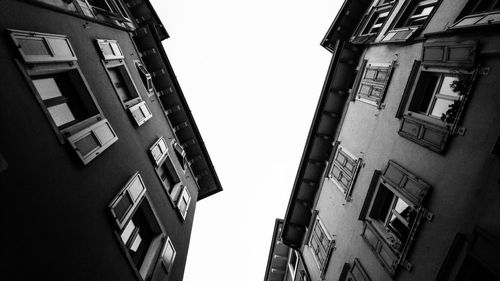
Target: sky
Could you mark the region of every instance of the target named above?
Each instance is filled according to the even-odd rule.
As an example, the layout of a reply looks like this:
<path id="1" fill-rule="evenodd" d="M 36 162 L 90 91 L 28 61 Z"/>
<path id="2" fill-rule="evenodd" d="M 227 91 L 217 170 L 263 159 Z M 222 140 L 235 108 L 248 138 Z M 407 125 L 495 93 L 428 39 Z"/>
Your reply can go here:
<path id="1" fill-rule="evenodd" d="M 151 0 L 170 36 L 164 43 L 165 48 L 204 141 L 224 190 L 197 203 L 184 281 L 214 280 L 221 281 L 231 280 L 246 281 L 263 280 L 269 251 L 275 219 L 284 217 L 302 153 L 331 57 L 330 53 L 319 45 L 327 31 L 343 1 L 339 0 L 256 0 L 252 1 L 232 0 Z"/>

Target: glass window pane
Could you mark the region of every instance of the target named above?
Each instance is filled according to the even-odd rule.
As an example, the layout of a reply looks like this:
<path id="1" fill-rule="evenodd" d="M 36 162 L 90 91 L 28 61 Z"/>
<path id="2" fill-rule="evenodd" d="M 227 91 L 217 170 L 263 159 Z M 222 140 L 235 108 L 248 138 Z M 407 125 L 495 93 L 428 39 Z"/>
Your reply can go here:
<path id="1" fill-rule="evenodd" d="M 43 78 L 39 79 L 33 79 L 32 81 L 39 94 L 42 99 L 43 100 L 47 100 L 53 98 L 59 97 L 63 96 L 54 78 Z"/>
<path id="2" fill-rule="evenodd" d="M 151 151 L 151 155 L 152 154 L 154 159 L 157 160 L 162 156 L 162 152 L 159 146 L 160 145 L 156 145 L 156 147 L 155 145 Z"/>
<path id="3" fill-rule="evenodd" d="M 48 110 L 54 121 L 57 127 L 58 126 L 59 127 L 63 125 L 73 121 L 76 120 L 75 117 L 69 107 L 67 103 L 63 103 L 54 106 L 48 107 Z"/>
<path id="4" fill-rule="evenodd" d="M 114 213 L 116 217 L 119 221 L 122 221 L 124 218 L 129 209 L 132 207 L 132 201 L 128 194 L 126 194 L 120 198 L 119 201 L 113 208 Z"/>
<path id="5" fill-rule="evenodd" d="M 128 189 L 132 200 L 135 202 L 139 197 L 144 189 L 144 188 L 140 179 L 139 176 L 136 176 L 130 185 Z"/>
<path id="6" fill-rule="evenodd" d="M 452 85 L 454 81 L 458 81 L 458 78 L 453 76 L 444 76 L 441 86 L 438 92 L 439 94 L 444 95 L 456 97 L 458 97 L 458 92 L 454 92 L 451 86 Z"/>
<path id="7" fill-rule="evenodd" d="M 126 244 L 134 230 L 135 230 L 135 225 L 132 220 L 130 220 L 125 227 L 121 235 L 120 236 L 123 242 Z"/>
<path id="8" fill-rule="evenodd" d="M 400 214 L 401 214 L 406 210 L 411 207 L 403 200 L 401 198 L 397 198 L 396 204 L 394 209 Z"/>
<path id="9" fill-rule="evenodd" d="M 159 142 L 159 148 L 160 148 L 162 153 L 164 153 L 168 150 L 167 149 L 166 145 L 163 139 Z"/>
<path id="10" fill-rule="evenodd" d="M 164 250 L 161 256 L 168 268 L 174 261 L 175 249 L 174 249 L 172 244 L 170 240 L 167 240 Z"/>
<path id="11" fill-rule="evenodd" d="M 446 113 L 446 112 L 450 107 L 450 105 L 454 103 L 454 100 L 449 100 L 437 98 L 434 104 L 430 115 L 440 118 L 441 118 L 442 114 Z"/>
<path id="12" fill-rule="evenodd" d="M 142 239 L 141 237 L 138 233 L 134 238 L 134 239 L 131 245 L 130 246 L 130 250 L 134 252 L 136 252 L 139 247 L 140 243 L 141 245 Z"/>

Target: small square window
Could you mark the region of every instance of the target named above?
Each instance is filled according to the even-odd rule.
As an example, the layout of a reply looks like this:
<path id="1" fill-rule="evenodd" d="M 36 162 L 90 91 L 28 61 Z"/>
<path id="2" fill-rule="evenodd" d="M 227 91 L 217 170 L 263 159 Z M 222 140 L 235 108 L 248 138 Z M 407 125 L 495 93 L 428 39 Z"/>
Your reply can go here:
<path id="1" fill-rule="evenodd" d="M 149 97 L 155 93 L 155 91 L 151 74 L 150 74 L 146 68 L 141 62 L 137 61 L 135 63 L 145 87 L 147 89 Z"/>

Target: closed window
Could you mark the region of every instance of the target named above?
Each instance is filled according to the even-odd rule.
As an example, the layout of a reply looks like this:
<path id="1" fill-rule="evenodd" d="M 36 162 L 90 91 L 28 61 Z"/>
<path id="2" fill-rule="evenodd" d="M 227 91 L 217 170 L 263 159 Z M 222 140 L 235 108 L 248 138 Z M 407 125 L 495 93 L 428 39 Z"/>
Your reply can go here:
<path id="1" fill-rule="evenodd" d="M 362 163 L 361 159 L 348 152 L 344 147 L 337 143 L 336 145 L 336 149 L 333 156 L 331 167 L 329 172 L 329 176 L 345 196 L 346 201 L 351 201 L 351 193 L 357 174 Z"/>
<path id="2" fill-rule="evenodd" d="M 395 66 L 395 62 L 391 63 L 370 63 L 366 60 L 363 60 L 360 67 L 359 76 L 356 80 L 355 91 L 356 99 L 375 106 L 380 109 L 383 107 L 382 105 L 390 80 L 393 70 Z"/>
<path id="3" fill-rule="evenodd" d="M 401 10 L 399 15 L 396 20 L 392 30 L 387 33 L 382 40 L 386 42 L 391 41 L 405 41 L 409 39 L 421 26 L 425 25 L 434 11 L 437 7 L 439 0 L 409 0 Z"/>
<path id="4" fill-rule="evenodd" d="M 118 139 L 110 124 L 104 117 L 92 94 L 90 89 L 78 65 L 76 56 L 67 37 L 60 35 L 11 30 L 11 37 L 18 47 L 23 62 L 18 61 L 18 65 L 25 76 L 27 82 L 61 143 L 68 141 L 84 164 L 88 163 L 95 158 Z"/>
<path id="5" fill-rule="evenodd" d="M 439 43 L 428 43 L 424 45 L 423 63 L 415 62 L 413 69 L 414 76 L 410 76 L 400 107 L 401 114 L 403 118 L 399 133 L 402 136 L 436 152 L 444 152 L 447 141 L 450 135 L 459 133 L 460 129 L 459 124 L 477 76 L 477 69 L 473 69 L 474 61 L 473 55 L 475 48 L 475 43 L 467 43 L 455 44 Z"/>
<path id="6" fill-rule="evenodd" d="M 335 245 L 335 242 L 329 234 L 318 216 L 314 220 L 314 224 L 310 234 L 309 242 L 308 244 L 313 254 L 319 269 L 323 276 L 326 272 L 326 271 L 330 257 Z"/>
<path id="7" fill-rule="evenodd" d="M 151 75 L 146 68 L 141 62 L 137 61 L 135 63 L 140 75 L 144 85 L 148 92 L 149 97 L 155 93 L 155 91 Z"/>
<path id="8" fill-rule="evenodd" d="M 185 219 L 191 200 L 191 196 L 187 187 L 188 186 L 183 186 L 182 192 L 181 193 L 178 199 L 177 203 L 177 207 L 180 214 L 183 219 Z"/>
<path id="9" fill-rule="evenodd" d="M 372 182 L 370 189 L 363 208 L 362 215 L 365 221 L 365 226 L 362 235 L 365 241 L 373 252 L 381 261 L 384 267 L 391 275 L 394 274 L 399 265 L 404 265 L 408 268 L 410 263 L 402 259 L 404 258 L 414 237 L 421 219 L 425 217 L 430 218 L 427 210 L 423 208 L 422 203 L 430 187 L 430 186 L 395 162 L 389 161 L 388 165 L 380 176 Z"/>
<path id="10" fill-rule="evenodd" d="M 96 41 L 103 58 L 103 64 L 108 74 L 108 76 L 118 98 L 124 109 L 126 109 L 138 127 L 140 126 L 153 117 L 150 109 L 142 99 L 123 59 L 124 59 L 120 46 L 116 40 L 106 40 L 100 39 Z"/>
<path id="11" fill-rule="evenodd" d="M 147 191 L 143 181 L 139 173 L 136 173 L 112 201 L 109 207 L 116 226 L 116 234 L 122 246 L 126 249 L 127 259 L 140 276 L 145 280 L 150 280 L 154 270 L 162 270 L 168 273 L 175 257 L 175 252 L 172 243 L 165 233 L 161 224 L 147 195 Z M 167 264 L 167 267 L 156 267 L 158 263 Z"/>

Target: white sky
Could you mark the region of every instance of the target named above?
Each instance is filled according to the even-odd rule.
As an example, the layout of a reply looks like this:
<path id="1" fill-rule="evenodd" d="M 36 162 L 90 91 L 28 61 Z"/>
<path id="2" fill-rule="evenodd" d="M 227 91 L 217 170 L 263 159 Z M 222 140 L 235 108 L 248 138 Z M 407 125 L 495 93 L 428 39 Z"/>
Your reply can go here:
<path id="1" fill-rule="evenodd" d="M 310 1 L 284 0 L 256 0 L 252 1 L 232 0 L 151 0 L 171 37 L 164 44 L 172 64 L 225 191 L 198 202 L 184 279 L 188 281 L 210 280 L 227 281 L 231 280 L 248 281 L 263 280 L 275 218 L 283 218 L 311 122 L 326 74 L 331 54 L 319 45 L 343 1 L 339 0 L 314 0 Z"/>

